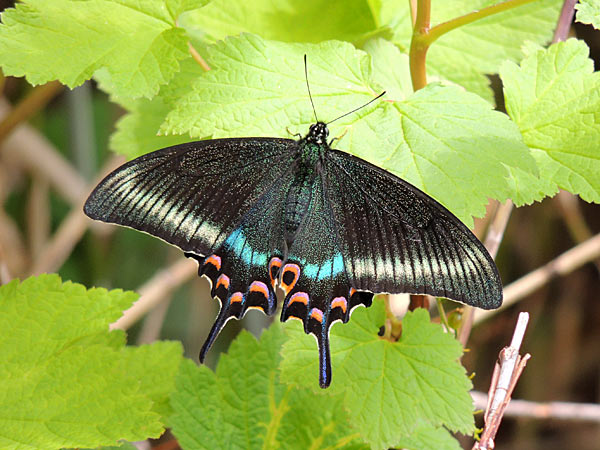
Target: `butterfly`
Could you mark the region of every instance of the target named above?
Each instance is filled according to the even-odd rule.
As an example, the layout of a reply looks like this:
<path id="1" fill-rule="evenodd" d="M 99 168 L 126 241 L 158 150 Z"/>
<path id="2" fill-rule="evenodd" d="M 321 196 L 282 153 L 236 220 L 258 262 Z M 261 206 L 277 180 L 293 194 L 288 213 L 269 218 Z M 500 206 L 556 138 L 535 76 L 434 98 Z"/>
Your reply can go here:
<path id="1" fill-rule="evenodd" d="M 84 211 L 91 218 L 144 231 L 178 247 L 199 263 L 199 274 L 211 280 L 211 295 L 220 301 L 221 309 L 201 351 L 201 362 L 228 319 L 241 319 L 249 309 L 256 308 L 271 316 L 277 309 L 277 288 L 284 292 L 281 321 L 296 318 L 303 322 L 305 332 L 315 335 L 319 350 L 319 383 L 322 388 L 329 386 L 332 376 L 328 331 L 335 321 L 348 322 L 353 309 L 359 305 L 370 306 L 374 293 L 417 293 L 445 297 L 485 309 L 498 308 L 502 302 L 502 286 L 496 266 L 486 249 L 466 226 L 442 205 L 409 183 L 362 159 L 331 147 L 327 124 L 317 120 L 305 136 L 298 139 L 252 137 L 205 140 L 177 145 L 146 154 L 119 167 L 98 184 L 85 203 Z"/>

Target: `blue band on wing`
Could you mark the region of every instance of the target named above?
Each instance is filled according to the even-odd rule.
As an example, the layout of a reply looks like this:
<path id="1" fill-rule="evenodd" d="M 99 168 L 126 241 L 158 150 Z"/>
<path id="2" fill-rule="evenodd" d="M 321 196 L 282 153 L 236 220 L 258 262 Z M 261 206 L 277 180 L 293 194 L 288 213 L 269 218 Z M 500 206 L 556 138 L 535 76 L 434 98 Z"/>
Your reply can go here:
<path id="1" fill-rule="evenodd" d="M 254 251 L 247 243 L 247 240 L 241 228 L 236 228 L 225 241 L 224 245 L 245 263 L 249 266 L 264 266 L 267 262 L 267 254 Z"/>
<path id="2" fill-rule="evenodd" d="M 321 264 L 303 264 L 303 273 L 309 278 L 321 281 L 325 279 L 334 278 L 344 271 L 344 263 L 342 253 L 337 253 L 333 258 L 325 261 Z"/>

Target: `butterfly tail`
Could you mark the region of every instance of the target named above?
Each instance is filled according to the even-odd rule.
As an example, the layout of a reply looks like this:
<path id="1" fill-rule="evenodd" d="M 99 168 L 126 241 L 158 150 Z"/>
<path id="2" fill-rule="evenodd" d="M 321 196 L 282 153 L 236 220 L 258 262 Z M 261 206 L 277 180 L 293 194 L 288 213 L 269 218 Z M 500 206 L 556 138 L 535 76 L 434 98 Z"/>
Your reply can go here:
<path id="1" fill-rule="evenodd" d="M 325 389 L 330 385 L 332 377 L 332 373 L 329 342 L 329 333 L 328 326 L 324 325 L 322 328 L 322 332 L 317 338 L 319 349 L 319 361 L 320 365 L 319 372 L 319 383 L 321 388 Z"/>
<path id="2" fill-rule="evenodd" d="M 218 316 L 214 323 L 206 340 L 202 347 L 199 357 L 200 362 L 203 363 L 207 353 L 209 351 L 220 332 L 226 323 L 228 319 L 232 317 L 229 313 L 229 301 L 225 301 L 222 306 Z"/>

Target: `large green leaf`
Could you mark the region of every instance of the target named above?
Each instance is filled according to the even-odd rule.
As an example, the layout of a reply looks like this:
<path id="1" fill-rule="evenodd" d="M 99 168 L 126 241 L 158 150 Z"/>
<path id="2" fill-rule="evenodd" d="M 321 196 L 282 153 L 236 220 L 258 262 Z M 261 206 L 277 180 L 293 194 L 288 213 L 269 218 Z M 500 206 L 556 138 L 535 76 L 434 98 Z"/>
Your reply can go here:
<path id="1" fill-rule="evenodd" d="M 591 24 L 594 28 L 599 29 L 600 27 L 600 0 L 580 0 L 575 6 L 577 13 L 576 17 L 579 22 L 587 24 Z"/>
<path id="2" fill-rule="evenodd" d="M 199 41 L 212 42 L 244 32 L 258 34 L 265 38 L 288 42 L 318 42 L 331 39 L 352 41 L 371 31 L 376 27 L 367 0 L 328 1 L 318 0 L 254 0 L 250 2 L 246 0 L 214 0 L 201 9 L 195 10 L 182 15 L 180 23 L 187 31 Z"/>
<path id="3" fill-rule="evenodd" d="M 40 275 L 20 283 L 16 280 L 0 287 L 0 326 L 2 333 L 0 352 L 3 361 L 0 367 L 0 403 L 4 409 L 0 421 L 0 449 L 48 449 L 64 447 L 96 447 L 100 445 L 114 445 L 121 439 L 134 441 L 158 436 L 164 431 L 163 416 L 171 412 L 168 402 L 181 356 L 181 346 L 177 343 L 163 342 L 137 348 L 125 347 L 125 337 L 122 331 L 108 332 L 108 326 L 137 298 L 134 293 L 117 290 L 93 289 L 87 290 L 81 285 L 61 281 L 57 275 Z"/>
<path id="4" fill-rule="evenodd" d="M 175 24 L 178 15 L 184 11 L 201 6 L 206 1 L 150 0 L 142 2 L 135 0 L 26 0 L 13 8 L 6 9 L 2 14 L 2 24 L 0 28 L 0 64 L 5 75 L 25 76 L 31 84 L 40 84 L 52 80 L 58 80 L 72 88 L 90 78 L 98 69 L 105 69 L 112 82 L 115 94 L 125 97 L 152 96 L 157 93 L 160 85 L 168 82 L 179 69 L 178 61 L 188 56 L 185 32 Z"/>
<path id="5" fill-rule="evenodd" d="M 301 390 L 279 383 L 278 369 L 281 346 L 285 339 L 280 325 L 276 324 L 265 331 L 258 342 L 249 332 L 242 332 L 232 344 L 228 353 L 221 356 L 216 374 L 204 366 L 197 367 L 191 362 L 183 363 L 176 383 L 177 388 L 170 400 L 174 411 L 170 421 L 173 432 L 184 449 L 205 449 L 238 448 L 251 449 L 274 448 L 339 448 L 351 444 L 357 449 L 357 434 L 348 432 L 347 417 L 342 408 L 340 398 L 323 393 L 316 395 L 310 390 Z"/>
<path id="6" fill-rule="evenodd" d="M 303 54 L 308 54 L 309 79 L 318 116 L 322 120 L 330 120 L 372 99 L 382 88 L 389 89 L 394 98 L 374 104 L 336 122 L 331 127 L 333 137 L 345 134 L 336 146 L 382 167 L 416 185 L 445 205 L 467 224 L 472 224 L 472 215 L 482 215 L 489 197 L 502 200 L 519 194 L 511 191 L 510 168 L 519 168 L 531 177 L 536 173 L 536 168 L 516 126 L 503 114 L 492 110 L 489 104 L 479 97 L 452 86 L 430 85 L 411 96 L 404 76 L 392 77 L 388 72 L 381 76 L 373 76 L 370 56 L 346 43 L 329 41 L 321 44 L 288 44 L 264 40 L 256 36 L 247 34 L 218 43 L 207 49 L 214 69 L 196 78 L 192 91 L 179 100 L 161 128 L 163 132 L 184 133 L 199 137 L 270 136 L 287 136 L 287 126 L 293 132 L 305 132 L 314 119 L 306 91 L 303 66 Z M 390 59 L 399 63 L 406 59 L 383 46 L 372 49 L 375 68 Z"/>
<path id="7" fill-rule="evenodd" d="M 452 336 L 444 332 L 440 325 L 431 323 L 427 311 L 422 309 L 407 314 L 403 320 L 402 336 L 398 342 L 393 343 L 378 336 L 379 327 L 385 322 L 385 310 L 382 302 L 377 301 L 368 309 L 359 309 L 354 312 L 351 321 L 345 325 L 335 325 L 331 331 L 331 350 L 333 378 L 330 390 L 344 397 L 344 404 L 350 415 L 352 427 L 375 448 L 397 446 L 404 438 L 419 439 L 413 433 L 421 426 L 438 428 L 443 425 L 453 431 L 469 433 L 474 430 L 472 401 L 468 391 L 472 385 L 458 359 L 462 354 L 462 347 Z M 289 326 L 285 329 L 291 337 L 283 347 L 282 380 L 299 384 L 305 388 L 317 386 L 318 368 L 314 339 L 305 335 L 301 326 Z"/>
<path id="8" fill-rule="evenodd" d="M 600 139 L 600 75 L 594 71 L 593 61 L 588 58 L 589 48 L 581 41 L 571 39 L 551 46 L 548 50 L 536 50 L 521 62 L 520 67 L 513 63 L 506 63 L 500 72 L 504 85 L 507 111 L 519 127 L 526 143 L 531 149 L 540 171 L 540 179 L 530 179 L 521 192 L 524 196 L 519 203 L 527 203 L 546 195 L 554 195 L 559 187 L 581 196 L 585 201 L 600 202 L 600 150 L 598 146 Z"/>
<path id="9" fill-rule="evenodd" d="M 187 94 L 193 81 L 205 71 L 198 64 L 192 57 L 181 60 L 181 69 L 174 77 L 168 85 L 163 85 L 157 95 L 151 99 L 141 99 L 133 100 L 113 97 L 118 102 L 129 112 L 116 123 L 116 132 L 111 136 L 110 143 L 111 149 L 130 158 L 136 157 L 154 150 L 186 142 L 191 140 L 188 134 L 174 135 L 159 135 L 158 131 L 166 116 L 174 107 L 177 100 L 183 95 Z"/>

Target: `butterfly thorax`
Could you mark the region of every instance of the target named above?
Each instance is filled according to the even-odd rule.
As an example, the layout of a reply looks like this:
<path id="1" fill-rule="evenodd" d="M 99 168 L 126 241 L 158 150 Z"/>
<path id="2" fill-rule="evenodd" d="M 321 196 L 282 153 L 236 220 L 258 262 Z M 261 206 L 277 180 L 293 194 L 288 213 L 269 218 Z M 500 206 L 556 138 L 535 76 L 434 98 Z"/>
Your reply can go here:
<path id="1" fill-rule="evenodd" d="M 298 141 L 299 149 L 299 156 L 295 163 L 294 170 L 294 179 L 288 190 L 287 195 L 284 224 L 285 228 L 285 235 L 287 243 L 291 244 L 295 235 L 308 211 L 318 174 L 321 160 L 323 155 L 328 149 L 327 141 L 328 131 L 326 124 L 319 122 L 310 127 L 309 133 L 303 138 Z"/>

